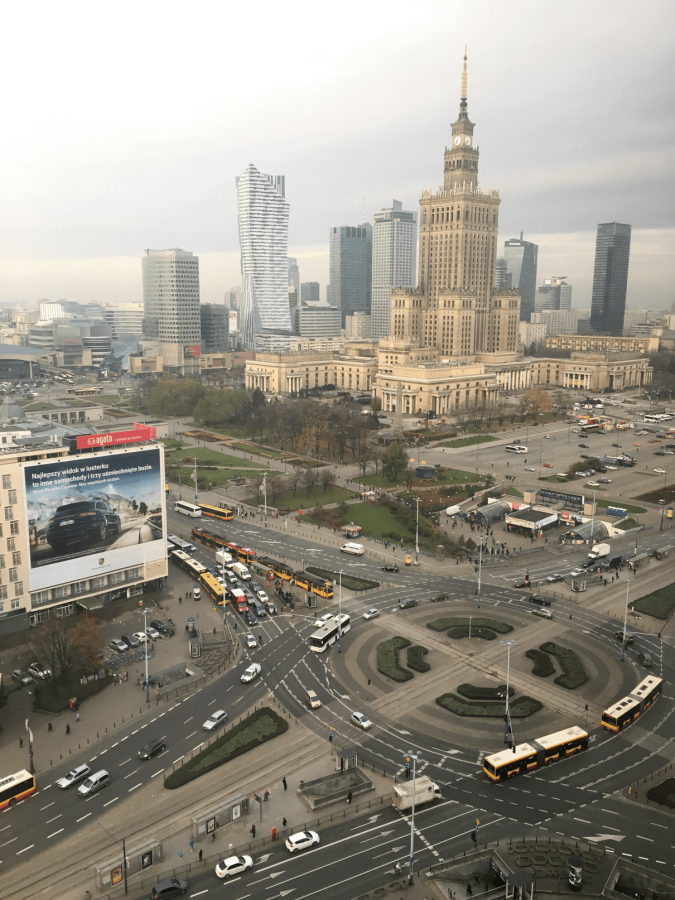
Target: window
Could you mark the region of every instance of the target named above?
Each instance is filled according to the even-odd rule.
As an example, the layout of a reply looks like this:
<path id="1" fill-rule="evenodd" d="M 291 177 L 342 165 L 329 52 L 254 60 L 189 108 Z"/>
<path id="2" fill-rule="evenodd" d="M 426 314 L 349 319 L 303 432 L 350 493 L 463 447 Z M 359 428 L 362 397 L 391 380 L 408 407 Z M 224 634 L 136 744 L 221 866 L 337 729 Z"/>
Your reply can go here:
<path id="1" fill-rule="evenodd" d="M 10 489 L 11 487 L 11 476 L 9 475 L 3 475 L 2 478 L 2 485 L 3 489 Z"/>
<path id="2" fill-rule="evenodd" d="M 31 594 L 31 601 L 32 605 L 39 605 L 49 600 L 49 590 L 45 590 L 41 591 L 38 591 Z"/>
<path id="3" fill-rule="evenodd" d="M 124 572 L 117 572 L 111 573 L 108 577 L 108 583 L 111 585 L 115 585 L 120 583 L 124 581 Z"/>
<path id="4" fill-rule="evenodd" d="M 8 594 L 7 593 L 7 587 L 5 586 L 0 586 L 0 600 L 8 599 L 7 598 Z"/>
<path id="5" fill-rule="evenodd" d="M 9 571 L 9 578 L 10 582 L 13 582 L 17 581 L 18 577 L 18 570 L 15 568 L 11 568 Z"/>
<path id="6" fill-rule="evenodd" d="M 5 559 L 4 555 L 0 555 L 0 569 L 5 568 Z"/>
<path id="7" fill-rule="evenodd" d="M 12 521 L 10 527 L 10 534 L 15 535 L 19 534 L 19 522 L 17 521 Z M 0 531 L 0 537 L 1 535 L 1 529 Z"/>
<path id="8" fill-rule="evenodd" d="M 14 516 L 13 511 L 13 507 L 11 506 L 6 506 L 5 509 L 5 521 L 9 521 L 13 520 Z"/>
<path id="9" fill-rule="evenodd" d="M 91 590 L 95 590 L 102 589 L 105 585 L 105 576 L 97 576 L 90 579 L 90 586 Z"/>
<path id="10" fill-rule="evenodd" d="M 87 581 L 81 581 L 79 582 L 73 583 L 72 587 L 74 595 L 79 595 L 85 593 L 87 589 Z"/>
<path id="11" fill-rule="evenodd" d="M 16 582 L 15 587 L 15 596 L 19 597 L 23 595 L 23 582 Z M 17 601 L 17 605 L 18 607 L 18 603 Z M 14 606 L 11 608 L 15 608 Z"/>
<path id="12" fill-rule="evenodd" d="M 8 503 L 13 504 L 17 503 L 17 491 L 15 490 L 10 490 L 8 493 Z"/>
<path id="13" fill-rule="evenodd" d="M 69 596 L 70 592 L 70 585 L 64 585 L 58 587 L 54 589 L 53 594 L 53 599 L 56 600 L 62 599 Z"/>
<path id="14" fill-rule="evenodd" d="M 140 573 L 140 569 L 141 568 L 138 567 L 127 570 L 125 574 L 127 581 L 132 581 L 136 580 L 141 577 Z"/>
<path id="15" fill-rule="evenodd" d="M 12 551 L 15 550 L 15 539 L 13 538 L 8 538 L 7 541 L 7 547 L 8 551 Z"/>
<path id="16" fill-rule="evenodd" d="M 14 551 L 12 555 L 12 559 L 13 565 L 17 566 L 21 564 L 21 555 L 20 551 Z"/>

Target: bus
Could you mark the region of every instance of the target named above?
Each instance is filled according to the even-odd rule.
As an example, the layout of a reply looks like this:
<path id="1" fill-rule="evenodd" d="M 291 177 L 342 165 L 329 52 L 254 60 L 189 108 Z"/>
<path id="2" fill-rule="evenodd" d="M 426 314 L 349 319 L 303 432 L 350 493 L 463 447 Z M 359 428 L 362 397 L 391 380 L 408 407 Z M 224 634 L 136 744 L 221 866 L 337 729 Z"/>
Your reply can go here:
<path id="1" fill-rule="evenodd" d="M 174 510 L 175 511 L 191 517 L 202 517 L 202 511 L 200 507 L 182 500 L 175 501 Z"/>
<path id="2" fill-rule="evenodd" d="M 512 748 L 484 757 L 483 770 L 489 779 L 494 783 L 531 771 L 539 767 L 569 756 L 574 755 L 587 748 L 589 739 L 588 733 L 576 725 L 562 731 L 538 738 L 515 747 L 515 753 Z"/>
<path id="3" fill-rule="evenodd" d="M 176 547 L 183 552 L 188 553 L 195 550 L 196 548 L 194 545 L 184 540 L 176 535 L 169 535 L 168 540 Z"/>
<path id="4" fill-rule="evenodd" d="M 627 727 L 639 718 L 656 700 L 661 695 L 663 687 L 663 680 L 656 676 L 648 676 L 628 695 L 603 712 L 601 719 L 601 726 L 613 732 L 617 733 Z"/>
<path id="5" fill-rule="evenodd" d="M 102 393 L 102 388 L 90 386 L 90 387 L 71 388 L 67 389 L 67 393 L 69 394 L 87 396 L 93 396 Z"/>
<path id="6" fill-rule="evenodd" d="M 272 571 L 275 577 L 288 582 L 292 582 L 294 578 L 294 573 L 291 567 L 274 559 L 266 557 L 262 557 L 258 561 Z"/>
<path id="7" fill-rule="evenodd" d="M 349 632 L 351 627 L 351 619 L 349 615 L 345 614 L 339 615 L 339 614 L 334 617 L 335 623 L 340 625 L 340 630 L 343 635 Z"/>
<path id="8" fill-rule="evenodd" d="M 36 787 L 35 777 L 25 770 L 21 770 L 13 775 L 0 779 L 0 809 L 15 805 L 29 796 L 35 791 Z"/>
<path id="9" fill-rule="evenodd" d="M 619 467 L 631 467 L 635 466 L 635 459 L 627 455 L 623 455 L 619 457 L 613 457 L 609 456 L 605 457 L 601 457 L 600 461 L 605 465 L 611 465 Z"/>
<path id="10" fill-rule="evenodd" d="M 527 448 L 522 445 L 507 445 L 505 448 L 506 451 L 509 452 L 521 454 L 522 453 L 527 453 Z"/>
<path id="11" fill-rule="evenodd" d="M 311 650 L 318 653 L 323 652 L 337 641 L 338 637 L 338 623 L 333 619 L 310 635 L 309 640 L 309 645 Z"/>
<path id="12" fill-rule="evenodd" d="M 198 505 L 202 512 L 203 517 L 204 516 L 220 519 L 224 521 L 231 521 L 233 518 L 233 512 L 229 509 L 200 503 Z"/>
<path id="13" fill-rule="evenodd" d="M 223 547 L 225 543 L 225 538 L 207 531 L 198 527 L 193 527 L 191 534 L 194 540 L 198 541 L 203 544 L 216 549 Z"/>
<path id="14" fill-rule="evenodd" d="M 333 586 L 331 582 L 323 578 L 304 572 L 294 572 L 292 581 L 295 585 L 306 591 L 313 593 L 326 599 L 332 599 L 334 595 Z"/>
<path id="15" fill-rule="evenodd" d="M 593 433 L 598 433 L 601 427 L 599 423 L 589 424 L 581 425 L 580 432 L 581 436 Z"/>
<path id="16" fill-rule="evenodd" d="M 206 571 L 199 574 L 199 582 L 210 599 L 219 606 L 229 603 L 229 599 L 225 598 L 225 589 L 218 579 L 209 572 Z"/>
<path id="17" fill-rule="evenodd" d="M 191 577 L 197 582 L 201 573 L 206 572 L 206 568 L 196 560 L 189 556 L 186 552 L 179 550 L 174 550 L 171 555 L 172 560 L 177 564 L 180 569 Z"/>

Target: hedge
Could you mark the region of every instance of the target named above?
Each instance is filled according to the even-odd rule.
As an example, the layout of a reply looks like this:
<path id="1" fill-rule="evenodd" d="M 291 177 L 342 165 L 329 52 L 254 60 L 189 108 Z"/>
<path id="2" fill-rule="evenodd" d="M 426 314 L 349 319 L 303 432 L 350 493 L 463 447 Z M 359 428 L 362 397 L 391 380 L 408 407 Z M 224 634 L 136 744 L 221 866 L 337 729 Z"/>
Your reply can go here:
<path id="1" fill-rule="evenodd" d="M 546 642 L 539 647 L 540 651 L 551 654 L 557 658 L 563 673 L 554 679 L 555 683 L 572 691 L 590 679 L 579 657 L 574 651 L 552 642 Z"/>
<path id="2" fill-rule="evenodd" d="M 430 670 L 430 664 L 424 660 L 424 656 L 428 654 L 428 649 L 420 645 L 414 645 L 407 648 L 407 663 L 408 667 L 419 672 L 425 672 Z"/>
<path id="3" fill-rule="evenodd" d="M 410 646 L 411 642 L 404 638 L 398 636 L 383 642 L 378 645 L 377 654 L 378 670 L 383 674 L 395 681 L 400 682 L 404 682 L 413 678 L 413 673 L 399 664 L 399 653 L 401 649 Z"/>
<path id="4" fill-rule="evenodd" d="M 532 674 L 539 677 L 547 677 L 555 673 L 555 667 L 549 655 L 537 649 L 530 649 L 526 651 L 526 657 L 532 660 L 535 664 L 532 670 Z"/>
<path id="5" fill-rule="evenodd" d="M 496 687 L 478 687 L 464 682 L 457 687 L 457 692 L 470 700 L 502 700 L 506 690 L 506 684 L 501 684 Z M 515 693 L 515 689 L 509 686 L 509 698 L 513 697 Z"/>
<path id="6" fill-rule="evenodd" d="M 504 634 L 513 631 L 513 626 L 495 619 L 471 616 L 471 628 L 473 633 L 474 628 L 487 628 L 499 633 Z M 443 617 L 427 623 L 427 627 L 435 631 L 441 632 L 454 627 L 467 626 L 467 633 L 470 622 L 470 617 Z"/>
<path id="7" fill-rule="evenodd" d="M 243 754 L 285 732 L 288 728 L 288 722 L 271 709 L 263 706 L 252 713 L 218 738 L 210 745 L 184 764 L 165 779 L 164 786 L 168 789 L 175 789 Z"/>
<path id="8" fill-rule="evenodd" d="M 647 795 L 649 799 L 675 809 L 675 778 L 671 777 L 648 790 Z"/>
<path id="9" fill-rule="evenodd" d="M 470 635 L 471 633 L 471 638 L 479 638 L 487 640 L 492 640 L 496 639 L 496 632 L 486 628 L 475 627 L 472 625 Z M 451 639 L 460 639 L 469 637 L 469 626 L 460 626 L 458 627 L 450 628 L 447 634 Z"/>
<path id="10" fill-rule="evenodd" d="M 74 696 L 81 702 L 93 696 L 106 688 L 114 679 L 107 674 L 101 679 L 94 679 L 83 685 L 79 683 L 80 674 L 74 674 L 64 683 L 58 680 L 55 690 L 50 682 L 42 682 L 34 685 L 35 697 L 33 708 L 36 711 L 56 713 L 68 710 L 70 706 L 70 701 Z"/>
<path id="11" fill-rule="evenodd" d="M 374 588 L 379 587 L 379 582 L 351 575 L 342 574 L 342 586 L 350 590 L 357 591 L 362 591 Z M 337 586 L 339 579 L 339 574 L 332 570 L 314 566 L 307 566 L 306 571 L 310 573 L 334 582 Z"/>
<path id="12" fill-rule="evenodd" d="M 636 611 L 650 616 L 657 619 L 666 620 L 671 616 L 675 607 L 675 584 L 671 584 L 667 586 L 630 603 L 630 608 Z"/>
<path id="13" fill-rule="evenodd" d="M 503 718 L 505 714 L 505 703 L 499 702 L 490 702 L 478 703 L 468 701 L 451 693 L 448 693 L 436 698 L 436 703 L 443 708 L 448 710 L 459 716 L 470 717 L 496 717 Z M 542 704 L 536 699 L 523 695 L 509 704 L 509 711 L 511 718 L 524 718 L 543 708 Z"/>

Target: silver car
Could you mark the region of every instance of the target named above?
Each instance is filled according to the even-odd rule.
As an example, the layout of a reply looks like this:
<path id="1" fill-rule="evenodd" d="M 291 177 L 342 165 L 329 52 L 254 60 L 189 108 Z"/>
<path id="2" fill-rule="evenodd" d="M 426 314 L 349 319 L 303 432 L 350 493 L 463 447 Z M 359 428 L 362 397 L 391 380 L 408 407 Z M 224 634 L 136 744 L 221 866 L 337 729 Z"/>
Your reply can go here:
<path id="1" fill-rule="evenodd" d="M 80 782 L 89 776 L 91 771 L 89 765 L 80 765 L 72 770 L 62 778 L 57 781 L 57 785 L 62 789 L 66 789 Z"/>

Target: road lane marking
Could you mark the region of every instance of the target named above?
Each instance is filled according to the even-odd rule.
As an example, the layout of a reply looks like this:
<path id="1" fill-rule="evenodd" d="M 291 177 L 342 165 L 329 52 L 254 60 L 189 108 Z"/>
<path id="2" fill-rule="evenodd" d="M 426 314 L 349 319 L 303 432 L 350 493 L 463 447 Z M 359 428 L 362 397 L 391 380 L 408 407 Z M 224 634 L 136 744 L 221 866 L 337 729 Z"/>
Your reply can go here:
<path id="1" fill-rule="evenodd" d="M 2 847 L 6 846 L 11 843 L 17 840 L 19 838 L 14 838 L 1 845 Z"/>
<path id="2" fill-rule="evenodd" d="M 131 758 L 128 759 L 119 764 L 118 763 L 118 767 L 120 767 L 131 761 Z"/>
<path id="3" fill-rule="evenodd" d="M 197 734 L 197 731 L 196 731 L 188 735 L 186 739 L 188 739 L 193 736 Z"/>
<path id="4" fill-rule="evenodd" d="M 55 801 L 53 801 L 53 802 L 40 809 L 40 811 L 43 811 L 53 805 L 55 805 Z"/>
<path id="5" fill-rule="evenodd" d="M 58 818 L 62 817 L 62 814 L 59 814 L 59 815 L 50 820 L 49 820 L 44 824 L 51 824 L 54 820 L 55 822 Z"/>
<path id="6" fill-rule="evenodd" d="M 48 836 L 48 840 L 49 839 L 64 831 L 64 829 L 62 828 Z"/>
<path id="7" fill-rule="evenodd" d="M 82 821 L 88 817 L 92 815 L 92 813 L 91 812 L 76 820 L 76 823 L 78 823 Z"/>
<path id="8" fill-rule="evenodd" d="M 131 792 L 136 789 L 142 785 L 142 783 L 138 783 L 138 784 L 128 790 L 128 792 Z"/>
<path id="9" fill-rule="evenodd" d="M 22 850 L 17 852 L 16 855 L 19 855 L 28 850 L 32 849 L 35 845 L 33 844 L 34 845 L 30 845 Z"/>
<path id="10" fill-rule="evenodd" d="M 173 761 L 172 765 L 174 765 L 178 762 L 184 757 L 182 756 Z"/>
<path id="11" fill-rule="evenodd" d="M 111 804 L 117 800 L 118 799 L 120 798 L 116 797 L 109 801 L 103 805 L 105 807 Z"/>

